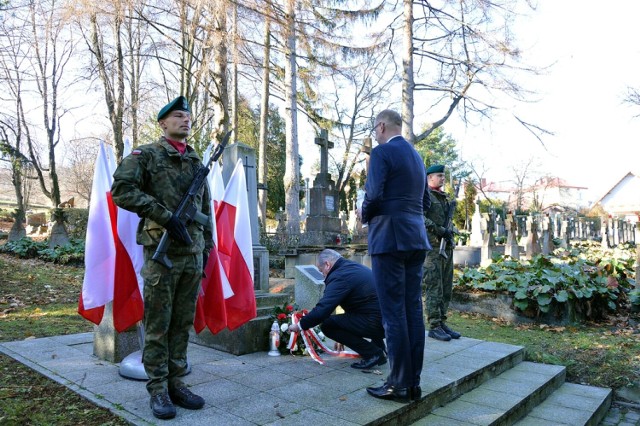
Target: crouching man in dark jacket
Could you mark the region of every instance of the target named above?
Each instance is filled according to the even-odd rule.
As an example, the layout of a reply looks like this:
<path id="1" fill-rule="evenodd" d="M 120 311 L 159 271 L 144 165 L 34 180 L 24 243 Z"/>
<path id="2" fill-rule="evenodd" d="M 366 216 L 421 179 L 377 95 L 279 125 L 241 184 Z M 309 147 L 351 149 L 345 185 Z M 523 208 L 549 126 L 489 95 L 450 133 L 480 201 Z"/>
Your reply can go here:
<path id="1" fill-rule="evenodd" d="M 382 318 L 371 269 L 352 261 L 345 259 L 336 251 L 329 249 L 324 249 L 318 257 L 318 268 L 325 278 L 325 290 L 322 298 L 313 309 L 301 319 L 299 325 L 291 325 L 289 331 L 296 332 L 301 329 L 306 330 L 321 324 L 321 330 L 325 335 L 338 343 L 350 348 L 361 356 L 362 360 L 351 365 L 355 369 L 368 369 L 388 362 L 385 355 L 384 332 L 382 324 Z M 331 315 L 338 305 L 342 307 L 344 314 Z"/>

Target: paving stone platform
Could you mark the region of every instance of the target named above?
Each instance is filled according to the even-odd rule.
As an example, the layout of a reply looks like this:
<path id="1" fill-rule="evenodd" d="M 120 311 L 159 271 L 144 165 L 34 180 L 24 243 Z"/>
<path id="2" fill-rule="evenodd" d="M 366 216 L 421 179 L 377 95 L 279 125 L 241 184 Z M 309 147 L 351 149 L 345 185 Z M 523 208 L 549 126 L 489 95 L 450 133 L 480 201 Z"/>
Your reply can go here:
<path id="1" fill-rule="evenodd" d="M 93 333 L 78 334 L 0 343 L 0 351 L 78 393 L 97 405 L 105 407 L 135 425 L 161 424 L 210 425 L 288 425 L 298 424 L 329 425 L 492 425 L 497 424 L 544 425 L 556 424 L 595 425 L 602 420 L 611 403 L 611 390 L 564 383 L 564 367 L 524 362 L 523 347 L 466 338 L 445 342 L 427 339 L 422 380 L 423 398 L 419 401 L 407 404 L 378 400 L 367 395 L 365 387 L 381 385 L 388 372 L 388 364 L 370 372 L 364 372 L 350 368 L 353 359 L 324 356 L 327 365 L 320 365 L 308 357 L 281 356 L 272 357 L 263 352 L 238 356 L 190 343 L 188 357 L 193 371 L 184 378 L 192 390 L 205 398 L 206 404 L 202 410 L 192 411 L 179 408 L 177 417 L 170 421 L 159 421 L 152 416 L 144 382 L 121 378 L 118 365 L 100 360 L 93 355 Z"/>

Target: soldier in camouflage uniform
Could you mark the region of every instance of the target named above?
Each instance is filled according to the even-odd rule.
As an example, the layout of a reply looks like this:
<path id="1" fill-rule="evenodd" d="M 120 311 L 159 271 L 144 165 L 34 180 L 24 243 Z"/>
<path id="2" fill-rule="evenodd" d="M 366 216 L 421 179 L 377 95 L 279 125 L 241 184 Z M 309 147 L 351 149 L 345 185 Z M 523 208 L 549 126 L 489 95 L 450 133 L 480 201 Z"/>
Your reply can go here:
<path id="1" fill-rule="evenodd" d="M 449 207 L 449 201 L 446 194 L 442 190 L 445 180 L 444 165 L 435 165 L 427 168 L 427 183 L 430 189 L 431 201 L 431 206 L 425 213 L 425 220 L 429 241 L 433 249 L 427 252 L 424 266 L 423 285 L 425 311 L 429 327 L 428 336 L 437 340 L 446 341 L 460 338 L 460 333 L 453 331 L 446 325 L 447 313 L 452 293 L 453 269 L 453 230 L 444 228 Z M 440 242 L 444 237 L 447 242 L 445 247 L 446 259 L 439 255 Z"/>
<path id="2" fill-rule="evenodd" d="M 142 360 L 149 379 L 147 389 L 151 397 L 150 403 L 154 416 L 163 419 L 173 418 L 176 414 L 174 403 L 188 409 L 200 409 L 204 404 L 204 399 L 192 393 L 180 379 L 187 371 L 187 348 L 190 328 L 193 324 L 197 297 L 205 263 L 212 245 L 212 220 L 206 227 L 195 222 L 186 227 L 173 213 L 191 184 L 195 173 L 202 163 L 198 155 L 186 142 L 191 129 L 191 113 L 186 99 L 182 95 L 163 108 L 158 115 L 158 122 L 165 134 L 157 142 L 137 147 L 121 163 L 114 174 L 114 182 L 111 190 L 114 202 L 120 207 L 138 214 L 141 218 L 137 231 L 137 242 L 144 247 L 144 265 L 142 271 L 144 282 L 144 322 L 145 336 Z M 170 270 L 151 259 L 165 228 L 169 234 L 171 242 L 167 255 L 173 266 Z M 197 210 L 210 217 L 211 209 L 209 189 L 205 186 L 195 201 Z"/>

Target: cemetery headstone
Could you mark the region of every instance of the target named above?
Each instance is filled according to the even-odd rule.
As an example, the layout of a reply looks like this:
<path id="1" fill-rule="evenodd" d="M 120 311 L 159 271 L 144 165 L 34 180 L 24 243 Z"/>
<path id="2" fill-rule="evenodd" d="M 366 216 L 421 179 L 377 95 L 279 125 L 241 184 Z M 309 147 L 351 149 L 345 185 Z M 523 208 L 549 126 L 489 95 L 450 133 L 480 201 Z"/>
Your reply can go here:
<path id="1" fill-rule="evenodd" d="M 483 244 L 481 250 L 481 266 L 486 266 L 492 262 L 492 258 L 493 252 L 495 248 L 494 229 L 494 217 L 495 212 L 491 212 L 493 214 L 483 213 L 482 216 Z"/>
<path id="2" fill-rule="evenodd" d="M 482 247 L 483 243 L 482 224 L 482 218 L 480 212 L 480 201 L 478 198 L 475 203 L 475 209 L 474 213 L 472 217 L 472 231 L 470 237 L 470 246 L 477 247 Z"/>
<path id="3" fill-rule="evenodd" d="M 315 265 L 297 265 L 295 268 L 295 301 L 299 309 L 305 309 L 310 310 L 314 308 L 323 295 L 325 287 L 324 277 Z"/>
<path id="4" fill-rule="evenodd" d="M 513 214 L 509 213 L 506 217 L 505 222 L 505 227 L 507 235 L 505 246 L 505 254 L 515 259 L 519 259 L 519 246 L 517 240 L 517 223 L 515 219 Z"/>
<path id="5" fill-rule="evenodd" d="M 541 250 L 539 242 L 538 231 L 537 227 L 538 225 L 536 218 L 532 215 L 527 217 L 527 222 L 526 227 L 528 236 L 527 240 L 527 244 L 525 248 L 526 257 L 530 259 L 537 254 L 540 254 Z"/>
<path id="6" fill-rule="evenodd" d="M 315 139 L 315 143 L 320 146 L 320 171 L 314 179 L 313 186 L 310 190 L 310 207 L 306 222 L 307 241 L 314 242 L 318 245 L 328 245 L 335 244 L 336 238 L 341 233 L 341 225 L 339 215 L 339 201 L 338 192 L 328 170 L 328 150 L 333 147 L 333 143 L 328 140 L 328 132 L 322 129 L 320 137 Z"/>
<path id="7" fill-rule="evenodd" d="M 547 215 L 542 217 L 542 254 L 547 255 L 553 252 L 554 248 L 553 239 L 553 223 L 549 216 Z"/>

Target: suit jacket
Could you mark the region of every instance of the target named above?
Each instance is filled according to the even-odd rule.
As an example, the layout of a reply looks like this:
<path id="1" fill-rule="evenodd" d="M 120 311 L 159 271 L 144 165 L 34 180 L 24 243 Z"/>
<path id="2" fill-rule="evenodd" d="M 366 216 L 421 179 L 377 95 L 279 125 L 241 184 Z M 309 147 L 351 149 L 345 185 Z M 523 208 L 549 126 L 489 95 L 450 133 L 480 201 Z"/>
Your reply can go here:
<path id="1" fill-rule="evenodd" d="M 431 249 L 425 229 L 423 212 L 429 208 L 430 204 L 429 192 L 426 183 L 426 170 L 421 158 L 410 143 L 400 136 L 396 136 L 384 144 L 378 146 L 372 150 L 365 189 L 366 193 L 362 208 L 362 221 L 369 225 L 368 238 L 369 254 L 373 255 L 400 251 L 423 250 Z"/>
<path id="2" fill-rule="evenodd" d="M 320 324 L 332 314 L 339 304 L 347 314 L 359 314 L 374 318 L 377 317 L 381 322 L 381 313 L 378 299 L 374 284 L 373 273 L 368 267 L 340 257 L 335 263 L 325 279 L 326 287 L 322 298 L 312 310 L 300 320 L 300 327 L 305 330 Z"/>

